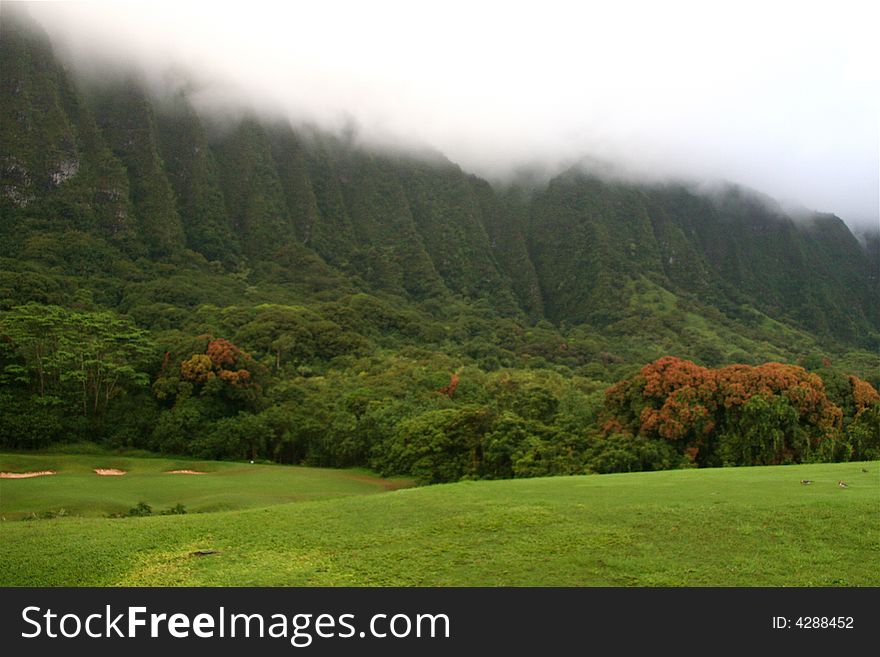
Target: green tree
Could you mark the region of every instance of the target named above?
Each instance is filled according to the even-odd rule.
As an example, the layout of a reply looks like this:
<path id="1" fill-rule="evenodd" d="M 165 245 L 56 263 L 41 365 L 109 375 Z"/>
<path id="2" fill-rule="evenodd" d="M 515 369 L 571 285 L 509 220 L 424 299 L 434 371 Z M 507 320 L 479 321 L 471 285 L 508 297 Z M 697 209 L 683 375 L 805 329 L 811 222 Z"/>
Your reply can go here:
<path id="1" fill-rule="evenodd" d="M 729 422 L 728 428 L 719 438 L 719 454 L 724 465 L 765 465 L 798 462 L 809 455 L 810 441 L 807 432 L 798 424 L 798 411 L 782 396 L 754 395 L 742 406 L 735 419 Z"/>
<path id="2" fill-rule="evenodd" d="M 9 380 L 29 384 L 39 397 L 54 396 L 69 401 L 76 401 L 84 416 L 97 416 L 105 412 L 112 399 L 130 387 L 139 387 L 148 383 L 149 377 L 143 369 L 154 349 L 146 333 L 127 320 L 105 311 L 75 311 L 56 306 L 32 303 L 9 310 L 0 319 L 0 329 L 4 338 L 7 360 L 2 373 Z"/>

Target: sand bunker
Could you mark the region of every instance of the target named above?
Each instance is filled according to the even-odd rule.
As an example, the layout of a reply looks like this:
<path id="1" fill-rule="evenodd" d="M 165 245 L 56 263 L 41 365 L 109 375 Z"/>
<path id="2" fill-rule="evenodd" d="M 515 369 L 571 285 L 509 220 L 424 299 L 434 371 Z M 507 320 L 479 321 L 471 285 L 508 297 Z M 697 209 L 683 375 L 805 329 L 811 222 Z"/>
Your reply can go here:
<path id="1" fill-rule="evenodd" d="M 23 479 L 44 476 L 55 475 L 56 471 L 37 471 L 20 473 L 8 472 L 0 472 L 0 478 L 5 479 Z"/>
<path id="2" fill-rule="evenodd" d="M 183 470 L 177 470 L 167 471 L 168 474 L 181 474 L 200 475 L 207 474 L 206 472 L 190 470 L 185 469 Z"/>
<path id="3" fill-rule="evenodd" d="M 125 475 L 126 471 L 110 468 L 97 468 L 93 470 L 97 474 L 101 476 L 118 476 Z"/>

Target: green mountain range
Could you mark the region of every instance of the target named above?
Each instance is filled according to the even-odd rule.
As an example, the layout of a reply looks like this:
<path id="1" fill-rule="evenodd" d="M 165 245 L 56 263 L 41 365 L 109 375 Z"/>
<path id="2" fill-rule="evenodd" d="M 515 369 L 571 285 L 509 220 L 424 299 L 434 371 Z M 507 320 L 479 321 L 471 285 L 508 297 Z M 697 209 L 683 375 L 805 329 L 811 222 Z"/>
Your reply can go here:
<path id="1" fill-rule="evenodd" d="M 495 188 L 437 154 L 384 153 L 360 147 L 349 139 L 251 117 L 219 127 L 193 110 L 184 93 L 158 101 L 131 77 L 80 90 L 55 57 L 47 40 L 14 16 L 3 21 L 2 196 L 7 255 L 13 255 L 38 227 L 51 231 L 78 230 L 129 258 L 167 259 L 187 249 L 230 268 L 240 265 L 268 269 L 326 268 L 365 287 L 418 301 L 450 294 L 490 304 L 497 312 L 606 328 L 626 319 L 634 286 L 646 286 L 695 304 L 713 307 L 734 320 L 749 322 L 751 309 L 820 337 L 875 347 L 880 323 L 876 262 L 837 216 L 817 214 L 794 219 L 771 200 L 733 185 L 705 194 L 682 184 L 647 185 L 608 180 L 576 165 L 537 189 Z"/>
<path id="2" fill-rule="evenodd" d="M 228 395 L 226 409 L 199 410 L 212 423 L 239 413 L 256 413 L 316 394 L 336 376 L 379 377 L 403 368 L 400 380 L 432 393 L 449 382 L 450 373 L 473 370 L 472 380 L 488 386 L 499 371 L 545 372 L 558 404 L 569 387 L 588 397 L 648 360 L 672 353 L 709 366 L 767 360 L 813 363 L 825 356 L 860 376 L 875 377 L 880 347 L 880 238 L 871 234 L 861 243 L 837 216 L 816 213 L 794 217 L 768 197 L 732 184 L 707 191 L 688 183 L 640 183 L 608 176 L 593 165 L 579 164 L 545 182 L 490 184 L 436 153 L 363 146 L 352 133 L 334 134 L 252 114 L 234 119 L 195 109 L 186 90 L 158 94 L 132 73 L 83 83 L 56 57 L 47 36 L 6 5 L 0 28 L 0 310 L 9 311 L 31 302 L 86 313 L 110 312 L 149 332 L 157 357 L 142 367 L 154 382 L 192 351 L 195 335 L 228 338 L 267 369 L 259 403 Z M 407 397 L 385 390 L 346 401 L 346 422 L 360 422 L 371 400 Z M 183 393 L 158 394 L 153 383 L 154 415 L 143 422 L 148 428 Z M 456 397 L 477 403 L 481 395 L 464 382 Z"/>

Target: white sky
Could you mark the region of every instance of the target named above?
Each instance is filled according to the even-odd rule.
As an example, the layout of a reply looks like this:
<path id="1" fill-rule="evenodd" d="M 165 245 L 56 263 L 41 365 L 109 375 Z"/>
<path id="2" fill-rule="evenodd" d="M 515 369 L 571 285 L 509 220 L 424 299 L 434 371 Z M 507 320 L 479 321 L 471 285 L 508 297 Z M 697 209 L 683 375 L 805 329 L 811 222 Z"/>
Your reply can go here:
<path id="1" fill-rule="evenodd" d="M 352 116 L 368 137 L 430 145 L 471 171 L 493 178 L 530 161 L 552 165 L 584 155 L 611 159 L 653 174 L 737 181 L 787 201 L 838 214 L 850 223 L 877 227 L 880 171 L 880 10 L 871 2 L 678 1 L 528 2 L 393 1 L 389 0 L 282 2 L 152 2 L 40 3 L 30 13 L 82 64 L 111 59 L 143 65 L 156 77 L 170 66 L 182 67 L 212 81 L 211 98 L 237 99 L 333 127 Z"/>

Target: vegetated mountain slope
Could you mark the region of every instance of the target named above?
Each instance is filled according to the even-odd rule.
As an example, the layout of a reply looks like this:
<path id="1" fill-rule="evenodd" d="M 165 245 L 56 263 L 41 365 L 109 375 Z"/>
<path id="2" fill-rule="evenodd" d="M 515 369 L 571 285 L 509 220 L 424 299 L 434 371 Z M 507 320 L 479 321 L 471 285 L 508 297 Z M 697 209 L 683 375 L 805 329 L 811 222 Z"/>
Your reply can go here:
<path id="1" fill-rule="evenodd" d="M 678 184 L 650 185 L 604 179 L 575 167 L 536 190 L 498 190 L 438 155 L 421 156 L 363 148 L 351 134 L 335 136 L 251 117 L 220 122 L 195 112 L 184 93 L 158 101 L 131 77 L 79 89 L 53 55 L 51 45 L 14 12 L 6 14 L 0 46 L 3 127 L 0 131 L 4 256 L 21 257 L 42 234 L 71 232 L 69 243 L 81 243 L 81 251 L 118 253 L 115 259 L 146 256 L 159 263 L 192 251 L 255 280 L 302 287 L 315 292 L 337 286 L 395 295 L 413 302 L 448 299 L 483 300 L 497 314 L 626 332 L 653 313 L 653 306 L 639 302 L 637 288 L 650 288 L 661 297 L 667 294 L 711 322 L 720 314 L 747 327 L 762 323 L 761 314 L 824 339 L 872 348 L 877 346 L 880 302 L 869 254 L 837 217 L 822 214 L 795 221 L 770 200 L 733 186 L 708 194 Z M 40 298 L 13 282 L 9 299 Z"/>
<path id="2" fill-rule="evenodd" d="M 643 276 L 673 293 L 688 295 L 718 308 L 733 318 L 748 321 L 749 307 L 817 334 L 855 342 L 876 338 L 878 298 L 866 273 L 869 269 L 867 252 L 837 216 L 816 214 L 795 221 L 770 200 L 732 185 L 710 194 L 700 194 L 683 185 L 645 185 L 603 180 L 577 167 L 556 178 L 532 201 L 528 231 L 532 257 L 540 280 L 547 315 L 553 320 L 608 325 L 622 317 L 629 294 L 626 284 Z"/>
<path id="3" fill-rule="evenodd" d="M 98 126 L 112 151 L 128 172 L 129 192 L 139 233 L 151 257 L 168 256 L 184 248 L 185 236 L 182 220 L 177 211 L 176 199 L 158 150 L 158 136 L 152 105 L 142 90 L 132 82 L 113 85 L 96 94 L 93 102 Z"/>
<path id="4" fill-rule="evenodd" d="M 486 181 L 471 175 L 469 180 L 478 203 L 491 250 L 502 272 L 510 279 L 513 291 L 520 306 L 530 318 L 537 319 L 544 316 L 544 307 L 537 273 L 529 253 L 525 233 L 528 204 L 523 201 L 522 194 L 524 190 L 513 189 L 499 195 Z"/>
<path id="5" fill-rule="evenodd" d="M 308 241 L 318 253 L 350 275 L 359 276 L 372 288 L 420 299 L 440 295 L 444 290 L 443 282 L 427 251 L 412 214 L 411 208 L 402 185 L 391 164 L 377 155 L 350 147 L 343 140 L 320 134 L 309 134 L 304 142 L 306 146 L 304 157 L 307 169 L 304 175 L 314 182 L 313 191 L 303 190 L 307 198 L 313 194 L 317 203 L 317 214 Z M 291 151 L 284 147 L 286 143 L 295 142 L 296 136 L 287 126 L 278 136 L 276 151 L 279 162 L 289 160 Z"/>
<path id="6" fill-rule="evenodd" d="M 128 178 L 121 162 L 112 155 L 90 112 L 81 101 L 64 71 L 54 58 L 48 40 L 7 14 L 0 24 L 0 62 L 2 73 L 0 100 L 0 175 L 2 179 L 0 206 L 3 214 L 2 231 L 5 236 L 14 237 L 20 219 L 34 219 L 33 227 L 58 229 L 59 225 L 93 232 L 116 244 L 127 244 L 139 238 L 138 229 L 131 209 Z"/>
<path id="7" fill-rule="evenodd" d="M 551 320 L 606 325 L 624 317 L 626 310 L 625 297 L 628 283 L 643 275 L 662 283 L 660 256 L 643 200 L 644 192 L 637 188 L 608 184 L 574 169 L 550 181 L 547 189 L 536 195 L 530 209 L 528 233 L 532 257 L 541 287 L 546 314 Z"/>
<path id="8" fill-rule="evenodd" d="M 867 259 L 864 274 L 868 282 L 867 293 L 872 302 L 872 306 L 874 310 L 875 325 L 878 321 L 878 316 L 880 316 L 880 307 L 875 302 L 880 296 L 880 227 L 876 230 L 863 233 L 861 237 L 867 252 Z"/>
<path id="9" fill-rule="evenodd" d="M 157 117 L 160 154 L 165 165 L 165 171 L 176 197 L 178 214 L 184 218 L 183 227 L 185 231 L 187 248 L 203 253 L 210 260 L 233 264 L 241 255 L 241 246 L 226 209 L 222 183 L 218 169 L 217 158 L 209 146 L 207 131 L 198 116 L 183 96 L 179 95 L 164 103 Z"/>

